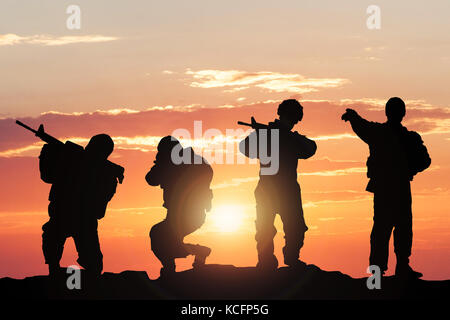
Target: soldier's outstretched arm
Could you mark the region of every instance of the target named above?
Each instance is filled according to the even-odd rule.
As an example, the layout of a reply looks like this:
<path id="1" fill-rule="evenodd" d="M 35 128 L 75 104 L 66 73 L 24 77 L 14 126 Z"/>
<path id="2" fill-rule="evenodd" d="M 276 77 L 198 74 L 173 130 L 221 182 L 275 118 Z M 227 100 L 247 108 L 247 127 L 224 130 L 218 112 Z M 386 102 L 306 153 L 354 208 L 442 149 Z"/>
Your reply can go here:
<path id="1" fill-rule="evenodd" d="M 351 109 L 346 109 L 346 112 L 342 115 L 341 119 L 345 121 L 349 121 L 351 125 L 352 129 L 364 142 L 369 143 L 372 138 L 374 134 L 374 130 L 376 123 L 368 121 L 360 116 L 355 110 Z"/>

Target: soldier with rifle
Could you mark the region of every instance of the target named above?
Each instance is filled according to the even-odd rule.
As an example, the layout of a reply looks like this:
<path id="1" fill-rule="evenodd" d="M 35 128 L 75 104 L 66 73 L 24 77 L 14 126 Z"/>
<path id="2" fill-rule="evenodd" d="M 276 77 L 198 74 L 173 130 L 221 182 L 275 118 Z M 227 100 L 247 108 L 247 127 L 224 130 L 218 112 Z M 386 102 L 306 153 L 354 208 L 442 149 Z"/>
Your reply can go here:
<path id="1" fill-rule="evenodd" d="M 39 157 L 39 165 L 41 180 L 52 185 L 49 196 L 48 212 L 50 217 L 49 221 L 43 225 L 42 246 L 46 264 L 48 264 L 50 276 L 58 276 L 60 272 L 60 260 L 62 256 L 65 242 L 68 237 L 73 237 L 79 258 L 77 262 L 86 270 L 87 274 L 95 278 L 99 276 L 103 268 L 103 257 L 100 247 L 97 229 L 98 225 L 98 220 L 104 217 L 107 205 L 115 193 L 118 182 L 122 184 L 124 168 L 107 160 L 115 145 L 109 135 L 101 134 L 93 136 L 85 148 L 69 141 L 64 143 L 46 133 L 42 125 L 36 131 L 17 120 L 17 124 L 31 131 L 45 142 Z"/>
<path id="2" fill-rule="evenodd" d="M 240 142 L 240 151 L 248 157 L 260 159 L 260 179 L 255 191 L 256 205 L 256 234 L 255 238 L 257 243 L 258 259 L 257 267 L 263 270 L 275 270 L 278 266 L 278 261 L 274 254 L 274 246 L 273 239 L 277 231 L 274 225 L 275 214 L 279 214 L 282 220 L 285 237 L 285 245 L 283 249 L 284 263 L 291 267 L 302 268 L 306 264 L 299 259 L 299 252 L 303 245 L 304 235 L 308 229 L 304 220 L 300 189 L 297 179 L 297 167 L 299 159 L 308 159 L 316 153 L 316 143 L 303 135 L 291 131 L 296 124 L 303 119 L 303 108 L 297 100 L 293 99 L 283 100 L 278 109 L 279 118 L 267 125 L 257 123 L 252 116 L 252 124 L 240 122 L 238 124 L 250 126 L 255 130 L 246 138 Z M 267 140 L 267 144 L 279 143 L 278 155 L 271 155 L 271 157 L 278 156 L 279 170 L 274 174 L 264 174 L 263 166 L 268 164 L 262 164 L 259 150 L 261 145 L 260 136 L 265 131 L 278 130 L 278 141 Z M 266 150 L 273 150 L 269 145 Z M 273 135 L 267 133 L 267 137 Z"/>

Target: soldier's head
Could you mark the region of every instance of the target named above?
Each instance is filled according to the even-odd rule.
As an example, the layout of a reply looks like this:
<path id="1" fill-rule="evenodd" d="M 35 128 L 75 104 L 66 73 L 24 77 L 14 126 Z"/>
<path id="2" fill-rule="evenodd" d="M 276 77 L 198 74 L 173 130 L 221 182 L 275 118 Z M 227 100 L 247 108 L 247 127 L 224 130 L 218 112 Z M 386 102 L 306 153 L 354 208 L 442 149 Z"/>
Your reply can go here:
<path id="1" fill-rule="evenodd" d="M 161 158 L 170 158 L 171 156 L 172 151 L 175 146 L 180 145 L 180 143 L 175 137 L 171 136 L 166 136 L 161 139 L 157 147 L 158 152 L 158 156 Z"/>
<path id="2" fill-rule="evenodd" d="M 89 142 L 85 149 L 87 152 L 97 158 L 106 160 L 108 157 L 113 151 L 114 147 L 114 143 L 110 136 L 106 134 L 99 134 L 92 137 Z"/>
<path id="3" fill-rule="evenodd" d="M 387 117 L 389 122 L 396 123 L 400 123 L 405 115 L 406 113 L 406 109 L 404 101 L 400 98 L 396 97 L 393 97 L 388 100 L 386 104 L 385 111 Z"/>
<path id="4" fill-rule="evenodd" d="M 280 120 L 284 125 L 290 129 L 292 129 L 298 122 L 302 120 L 303 116 L 303 108 L 297 100 L 293 99 L 287 99 L 282 102 L 278 107 L 277 113 L 279 116 Z"/>

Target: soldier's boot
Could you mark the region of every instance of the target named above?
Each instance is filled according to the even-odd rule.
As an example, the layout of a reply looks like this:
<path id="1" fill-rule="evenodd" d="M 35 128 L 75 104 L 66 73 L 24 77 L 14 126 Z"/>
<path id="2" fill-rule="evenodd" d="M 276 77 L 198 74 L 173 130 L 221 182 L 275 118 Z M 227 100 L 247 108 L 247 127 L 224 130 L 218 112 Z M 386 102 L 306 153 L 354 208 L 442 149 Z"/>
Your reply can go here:
<path id="1" fill-rule="evenodd" d="M 256 266 L 256 268 L 260 270 L 261 271 L 273 271 L 277 270 L 278 266 L 278 261 L 274 254 L 270 254 L 258 254 L 258 262 Z"/>
<path id="2" fill-rule="evenodd" d="M 285 260 L 285 264 L 290 267 L 300 271 L 306 269 L 307 264 L 304 262 L 298 259 L 294 260 Z"/>
<path id="3" fill-rule="evenodd" d="M 204 266 L 206 258 L 211 254 L 211 250 L 209 247 L 198 245 L 192 245 L 191 250 L 195 256 L 194 262 L 193 263 L 193 267 L 196 268 L 200 268 Z"/>
<path id="4" fill-rule="evenodd" d="M 409 256 L 407 257 L 403 257 L 399 254 L 397 252 L 397 260 L 395 272 L 395 276 L 399 278 L 417 279 L 422 277 L 424 275 L 418 271 L 414 271 L 409 264 Z"/>
<path id="5" fill-rule="evenodd" d="M 283 246 L 284 263 L 288 266 L 292 268 L 294 268 L 298 270 L 302 270 L 306 268 L 306 263 L 300 260 L 299 257 L 299 252 L 300 250 L 297 245 L 295 248 L 290 248 L 286 245 L 284 248 Z"/>
<path id="6" fill-rule="evenodd" d="M 276 229 L 271 225 L 268 227 L 262 228 L 256 223 L 257 228 L 257 232 L 255 238 L 257 244 L 256 246 L 258 254 L 258 262 L 256 266 L 260 271 L 269 271 L 269 272 L 277 270 L 279 264 L 277 259 L 274 253 L 274 246 L 273 239 L 276 233 Z"/>
<path id="7" fill-rule="evenodd" d="M 417 271 L 413 270 L 409 264 L 399 264 L 397 263 L 395 271 L 395 277 L 399 278 L 412 279 L 418 279 L 422 277 L 424 275 L 423 274 Z"/>
<path id="8" fill-rule="evenodd" d="M 61 268 L 59 263 L 49 263 L 48 265 L 49 273 L 49 277 L 53 279 L 58 279 L 64 276 L 64 270 Z"/>

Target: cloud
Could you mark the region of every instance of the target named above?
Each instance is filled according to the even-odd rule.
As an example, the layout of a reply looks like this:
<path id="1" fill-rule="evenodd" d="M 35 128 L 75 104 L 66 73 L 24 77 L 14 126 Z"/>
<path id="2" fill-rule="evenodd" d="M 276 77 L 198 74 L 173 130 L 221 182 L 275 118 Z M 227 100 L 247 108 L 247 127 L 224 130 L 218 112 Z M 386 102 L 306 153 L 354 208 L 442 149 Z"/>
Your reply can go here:
<path id="1" fill-rule="evenodd" d="M 126 150 L 153 151 L 159 138 L 170 134 L 177 129 L 186 129 L 191 135 L 191 139 L 186 139 L 186 146 L 201 142 L 198 146 L 205 146 L 194 134 L 194 121 L 201 121 L 201 134 L 213 128 L 221 131 L 214 143 L 206 145 L 211 148 L 218 144 L 224 144 L 230 139 L 225 136 L 227 129 L 242 129 L 246 131 L 250 128 L 237 126 L 236 120 L 249 122 L 251 116 L 256 116 L 257 121 L 266 123 L 275 119 L 277 106 L 281 101 L 270 100 L 261 102 L 209 106 L 197 104 L 174 106 L 153 106 L 140 110 L 124 107 L 120 107 L 90 112 L 72 112 L 48 111 L 37 117 L 28 117 L 18 119 L 36 129 L 41 123 L 45 125 L 46 131 L 57 138 L 86 139 L 98 133 L 107 133 L 117 140 L 117 147 Z M 344 123 L 340 118 L 346 107 L 352 107 L 365 118 L 374 121 L 385 121 L 384 112 L 380 111 L 383 102 L 365 99 L 347 100 L 345 102 L 302 100 L 305 114 L 303 122 L 295 129 L 320 143 L 336 143 L 341 140 L 357 139 L 348 123 Z M 408 129 L 418 131 L 421 135 L 436 134 L 448 134 L 450 130 L 450 113 L 447 108 L 430 105 L 424 102 L 416 102 L 407 112 L 405 123 Z M 31 133 L 17 126 L 11 118 L 0 119 L 0 156 L 13 157 L 35 155 L 39 149 L 38 139 Z M 344 167 L 334 167 L 330 170 L 363 167 L 359 164 Z M 333 175 L 350 173 L 337 171 L 321 173 Z M 314 168 L 308 172 L 320 172 L 321 168 Z M 231 141 L 235 142 L 243 136 L 239 135 Z"/>
<path id="2" fill-rule="evenodd" d="M 326 217 L 324 218 L 320 218 L 317 220 L 322 221 L 333 221 L 342 220 L 345 218 L 343 217 Z"/>
<path id="3" fill-rule="evenodd" d="M 373 200 L 373 196 L 369 195 L 366 196 L 356 197 L 352 199 L 338 200 L 329 200 L 313 201 L 309 201 L 305 202 L 304 207 L 320 207 L 324 205 L 338 205 L 350 203 L 359 202 L 371 201 Z"/>
<path id="4" fill-rule="evenodd" d="M 58 46 L 70 44 L 83 43 L 93 43 L 106 42 L 113 41 L 119 38 L 115 37 L 100 35 L 92 35 L 70 36 L 61 36 L 45 35 L 45 34 L 26 36 L 21 36 L 14 34 L 5 34 L 0 36 L 0 46 L 8 46 L 24 44 L 28 44 L 48 46 Z"/>
<path id="5" fill-rule="evenodd" d="M 305 176 L 342 176 L 357 173 L 366 173 L 367 171 L 366 167 L 352 167 L 354 168 L 341 169 L 331 170 L 327 170 L 312 172 L 303 172 L 299 173 L 300 175 Z"/>
<path id="6" fill-rule="evenodd" d="M 212 186 L 212 189 L 220 189 L 232 187 L 236 187 L 241 185 L 245 183 L 254 182 L 259 180 L 259 177 L 248 177 L 244 178 L 234 178 L 228 181 L 226 181 L 222 183 L 216 184 Z"/>
<path id="7" fill-rule="evenodd" d="M 14 149 L 10 149 L 2 151 L 0 151 L 0 157 L 6 157 L 4 158 L 15 157 L 33 157 L 38 155 L 44 143 L 45 142 L 39 142 L 23 147 Z"/>
<path id="8" fill-rule="evenodd" d="M 350 138 L 348 139 L 354 139 L 358 138 L 356 135 L 348 133 L 344 133 L 346 134 L 325 135 L 321 136 L 317 136 L 311 137 L 311 139 L 319 141 L 324 140 L 337 140 Z"/>
<path id="9" fill-rule="evenodd" d="M 243 90 L 253 86 L 265 89 L 274 92 L 287 92 L 299 94 L 310 92 L 318 91 L 318 89 L 339 87 L 349 82 L 349 80 L 340 78 L 307 78 L 298 74 L 288 74 L 264 71 L 258 72 L 251 72 L 235 70 L 204 70 L 194 71 L 187 69 L 186 74 L 192 76 L 194 80 L 190 84 L 191 87 L 204 88 L 218 88 L 231 87 L 231 89 L 226 89 L 225 92 L 231 92 Z"/>

